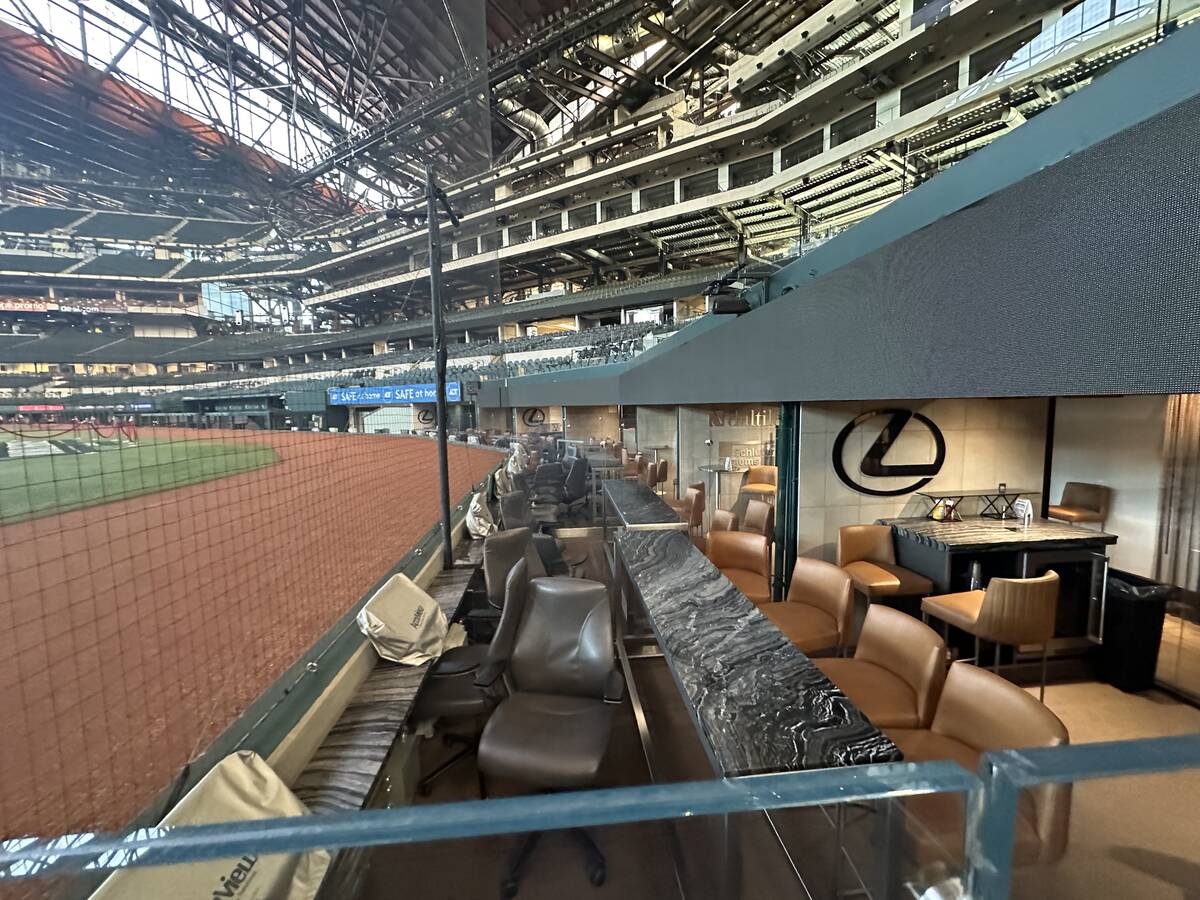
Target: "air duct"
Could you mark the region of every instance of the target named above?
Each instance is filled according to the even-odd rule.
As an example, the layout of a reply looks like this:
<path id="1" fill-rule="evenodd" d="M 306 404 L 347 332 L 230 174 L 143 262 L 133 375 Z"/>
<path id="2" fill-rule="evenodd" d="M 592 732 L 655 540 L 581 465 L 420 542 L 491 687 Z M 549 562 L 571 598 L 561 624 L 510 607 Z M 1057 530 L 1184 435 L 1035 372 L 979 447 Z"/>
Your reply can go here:
<path id="1" fill-rule="evenodd" d="M 545 142 L 549 134 L 549 126 L 543 118 L 534 111 L 520 105 L 514 100 L 510 98 L 501 98 L 496 101 L 497 109 L 515 126 L 529 136 L 531 143 L 540 144 Z"/>

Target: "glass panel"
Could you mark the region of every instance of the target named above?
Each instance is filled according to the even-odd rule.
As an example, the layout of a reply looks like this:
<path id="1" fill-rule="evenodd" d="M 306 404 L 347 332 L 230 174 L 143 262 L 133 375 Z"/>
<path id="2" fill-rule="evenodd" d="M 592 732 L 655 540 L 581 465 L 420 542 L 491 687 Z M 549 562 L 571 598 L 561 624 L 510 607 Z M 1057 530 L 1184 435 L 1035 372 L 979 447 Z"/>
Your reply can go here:
<path id="1" fill-rule="evenodd" d="M 680 180 L 680 200 L 685 201 L 717 193 L 719 183 L 717 169 L 708 172 L 700 173 Z"/>
<path id="2" fill-rule="evenodd" d="M 704 483 L 708 518 L 715 509 L 733 510 L 740 517 L 749 498 L 741 490 L 750 466 L 775 465 L 775 429 L 778 419 L 778 405 L 739 404 L 733 405 L 680 407 L 679 414 L 679 485 L 680 491 L 693 483 Z"/>
<path id="3" fill-rule="evenodd" d="M 155 828 L 129 836 L 143 842 L 136 850 L 94 834 L 62 843 L 57 856 L 19 863 L 11 872 L 29 879 L 0 885 L 0 898 L 26 900 L 55 895 L 87 896 L 99 888 L 96 898 L 186 896 L 200 887 L 208 894 L 256 885 L 262 896 L 284 896 L 289 885 L 306 897 L 319 883 L 322 897 L 358 896 L 370 900 L 397 896 L 483 898 L 497 895 L 578 896 L 602 884 L 615 895 L 644 898 L 683 895 L 693 897 L 833 896 L 841 891 L 875 897 L 915 895 L 961 872 L 961 858 L 915 841 L 908 800 L 871 799 L 880 794 L 914 793 L 926 799 L 961 803 L 970 775 L 941 770 L 932 783 L 919 770 L 895 780 L 908 786 L 889 787 L 853 769 L 837 770 L 833 783 L 823 772 L 588 792 L 585 804 L 570 796 L 523 795 L 519 786 L 499 786 L 486 802 L 469 799 L 476 789 L 472 762 L 466 761 L 453 779 L 458 785 L 439 784 L 440 799 L 403 799 L 394 793 L 371 816 L 353 813 L 328 826 L 321 815 L 306 818 L 289 832 L 267 824 L 248 837 L 243 823 L 221 823 L 211 861 L 199 847 L 175 848 L 170 865 L 155 864 L 154 843 L 166 833 Z M 175 843 L 191 840 L 186 828 L 174 832 Z"/>
<path id="4" fill-rule="evenodd" d="M 730 188 L 740 188 L 758 182 L 772 175 L 773 159 L 771 153 L 730 164 Z"/>
<path id="5" fill-rule="evenodd" d="M 819 131 L 786 146 L 782 151 L 781 162 L 782 168 L 786 169 L 820 154 L 824 148 L 824 133 Z"/>
<path id="6" fill-rule="evenodd" d="M 607 221 L 632 214 L 632 193 L 602 201 L 601 208 L 603 220 Z M 645 192 L 642 193 L 643 210 L 645 208 Z"/>
<path id="7" fill-rule="evenodd" d="M 830 146 L 834 147 L 870 131 L 875 127 L 875 105 L 873 104 L 832 123 L 830 134 Z"/>
<path id="8" fill-rule="evenodd" d="M 671 205 L 675 202 L 675 185 L 674 181 L 640 190 L 639 210 L 643 211 L 656 209 Z"/>

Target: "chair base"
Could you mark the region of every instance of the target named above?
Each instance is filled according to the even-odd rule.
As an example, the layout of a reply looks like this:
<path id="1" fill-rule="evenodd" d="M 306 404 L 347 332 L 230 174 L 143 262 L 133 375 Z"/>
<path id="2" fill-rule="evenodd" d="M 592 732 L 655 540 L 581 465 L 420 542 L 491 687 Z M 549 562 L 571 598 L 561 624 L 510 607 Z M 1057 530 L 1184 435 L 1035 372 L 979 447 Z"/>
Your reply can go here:
<path id="1" fill-rule="evenodd" d="M 510 855 L 505 875 L 500 884 L 500 897 L 504 900 L 510 900 L 517 895 L 523 870 L 536 848 L 544 832 L 531 832 L 522 837 Z M 572 828 L 566 832 L 579 846 L 583 853 L 586 873 L 593 886 L 600 887 L 605 883 L 607 875 L 606 862 L 604 855 L 588 832 L 580 828 Z"/>
<path id="2" fill-rule="evenodd" d="M 470 736 L 447 733 L 442 736 L 443 743 L 450 745 L 463 745 L 461 749 L 421 778 L 417 787 L 418 793 L 423 797 L 431 796 L 433 784 L 436 780 L 461 762 L 477 755 L 479 740 L 477 736 Z M 479 771 L 478 776 L 481 800 L 487 798 L 483 772 Z"/>

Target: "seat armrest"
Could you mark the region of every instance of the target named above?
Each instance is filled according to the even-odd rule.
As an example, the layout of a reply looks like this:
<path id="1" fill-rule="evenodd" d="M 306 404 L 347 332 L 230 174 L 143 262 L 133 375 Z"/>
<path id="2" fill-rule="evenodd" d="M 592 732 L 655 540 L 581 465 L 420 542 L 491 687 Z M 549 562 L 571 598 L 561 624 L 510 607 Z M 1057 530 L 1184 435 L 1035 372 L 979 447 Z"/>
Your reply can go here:
<path id="1" fill-rule="evenodd" d="M 604 692 L 604 703 L 617 704 L 623 702 L 625 691 L 625 681 L 623 675 L 618 669 L 614 668 L 610 672 L 607 677 Z"/>
<path id="2" fill-rule="evenodd" d="M 488 606 L 488 607 L 472 609 L 467 612 L 466 617 L 468 620 L 483 621 L 498 621 L 501 616 L 501 611 Z"/>
<path id="3" fill-rule="evenodd" d="M 477 687 L 484 688 L 488 688 L 495 684 L 503 674 L 506 668 L 505 663 L 497 661 L 486 662 L 476 671 L 474 682 Z"/>

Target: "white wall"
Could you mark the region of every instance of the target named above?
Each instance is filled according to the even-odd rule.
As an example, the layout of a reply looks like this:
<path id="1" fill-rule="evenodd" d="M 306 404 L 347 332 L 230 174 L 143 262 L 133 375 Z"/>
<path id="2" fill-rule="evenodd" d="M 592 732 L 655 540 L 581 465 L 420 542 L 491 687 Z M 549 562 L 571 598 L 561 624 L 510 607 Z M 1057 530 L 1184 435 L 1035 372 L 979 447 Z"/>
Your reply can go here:
<path id="1" fill-rule="evenodd" d="M 365 433 L 374 433 L 378 430 L 385 430 L 389 433 L 396 434 L 412 431 L 425 426 L 418 425 L 415 414 L 415 407 L 411 405 L 382 407 L 364 414 L 362 427 Z"/>
<path id="2" fill-rule="evenodd" d="M 1120 538 L 1109 554 L 1113 567 L 1152 578 L 1160 498 L 1165 395 L 1107 398 L 1061 398 L 1057 404 L 1051 486 L 1051 503 L 1058 501 L 1066 481 L 1079 481 L 1107 485 L 1112 489 L 1110 509 L 1104 529 Z"/>
<path id="3" fill-rule="evenodd" d="M 947 453 L 940 473 L 926 486 L 930 490 L 974 490 L 994 488 L 1002 481 L 1011 489 L 1027 489 L 1036 509 L 1039 503 L 1044 463 L 1047 400 L 1038 398 L 806 403 L 801 408 L 798 553 L 834 561 L 838 531 L 844 525 L 870 523 L 880 518 L 925 515 L 930 503 L 914 494 L 886 498 L 857 492 L 842 483 L 832 465 L 832 447 L 839 431 L 862 412 L 891 408 L 907 408 L 929 417 L 944 435 Z M 914 476 L 867 478 L 858 472 L 863 455 L 877 437 L 884 420 L 878 419 L 851 432 L 842 455 L 846 471 L 866 486 L 889 490 L 914 482 Z M 934 457 L 934 441 L 927 429 L 912 421 L 884 458 L 890 464 L 930 462 Z M 961 506 L 964 516 L 977 511 L 968 499 Z"/>

